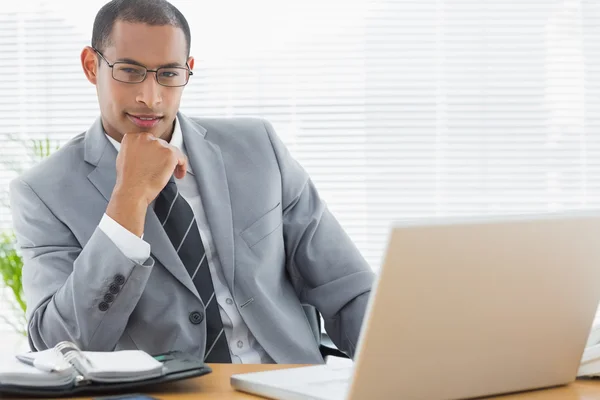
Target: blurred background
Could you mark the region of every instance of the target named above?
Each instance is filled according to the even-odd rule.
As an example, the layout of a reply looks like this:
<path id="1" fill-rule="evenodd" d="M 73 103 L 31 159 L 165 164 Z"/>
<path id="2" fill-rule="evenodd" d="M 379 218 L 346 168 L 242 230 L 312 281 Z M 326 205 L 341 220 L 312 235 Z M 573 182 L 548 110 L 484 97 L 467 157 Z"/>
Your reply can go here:
<path id="1" fill-rule="evenodd" d="M 293 154 L 309 172 L 328 205 L 376 272 L 381 264 L 391 223 L 398 220 L 427 216 L 500 214 L 598 208 L 600 201 L 600 2 L 591 0 L 227 0 L 171 0 L 187 18 L 192 30 L 192 54 L 196 59 L 194 74 L 183 94 L 181 110 L 191 116 L 259 116 L 269 119 Z M 0 233 L 4 234 L 0 250 L 1 287 L 0 306 L 0 351 L 23 344 L 23 307 L 18 303 L 19 259 L 12 246 L 10 210 L 7 201 L 8 183 L 20 172 L 89 127 L 99 113 L 94 87 L 85 78 L 78 58 L 83 47 L 90 44 L 94 16 L 105 1 L 33 1 L 5 3 L 0 10 Z"/>

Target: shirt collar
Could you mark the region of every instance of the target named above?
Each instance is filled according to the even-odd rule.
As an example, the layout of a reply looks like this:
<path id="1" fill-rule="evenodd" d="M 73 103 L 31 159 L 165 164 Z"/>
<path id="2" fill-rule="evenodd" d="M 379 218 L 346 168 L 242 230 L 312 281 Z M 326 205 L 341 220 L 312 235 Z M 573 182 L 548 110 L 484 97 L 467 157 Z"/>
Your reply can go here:
<path id="1" fill-rule="evenodd" d="M 174 128 L 171 139 L 169 143 L 183 152 L 183 154 L 187 156 L 187 155 L 183 141 L 183 136 L 178 118 L 177 116 L 175 119 Z M 121 144 L 107 134 L 105 134 L 108 139 L 115 148 L 117 152 L 120 151 Z M 188 161 L 188 166 L 187 171 L 191 173 L 191 168 Z"/>

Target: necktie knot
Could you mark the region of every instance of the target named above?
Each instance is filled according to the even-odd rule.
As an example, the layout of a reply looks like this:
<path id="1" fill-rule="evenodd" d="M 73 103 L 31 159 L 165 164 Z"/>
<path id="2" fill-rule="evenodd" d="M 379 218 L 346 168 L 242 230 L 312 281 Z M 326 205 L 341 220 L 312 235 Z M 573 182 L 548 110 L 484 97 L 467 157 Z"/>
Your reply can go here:
<path id="1" fill-rule="evenodd" d="M 169 193 L 176 193 L 177 191 L 177 186 L 174 175 L 172 175 L 165 186 L 161 192 L 164 191 L 168 192 Z"/>

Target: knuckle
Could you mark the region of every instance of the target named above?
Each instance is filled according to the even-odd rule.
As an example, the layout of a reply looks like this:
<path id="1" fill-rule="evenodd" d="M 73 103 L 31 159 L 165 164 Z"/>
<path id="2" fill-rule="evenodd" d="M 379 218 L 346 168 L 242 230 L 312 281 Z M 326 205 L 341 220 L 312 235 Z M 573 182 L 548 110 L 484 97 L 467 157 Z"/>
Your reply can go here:
<path id="1" fill-rule="evenodd" d="M 171 160 L 173 157 L 173 152 L 171 148 L 167 146 L 161 146 L 160 151 L 160 155 L 161 153 L 162 157 L 168 160 Z"/>

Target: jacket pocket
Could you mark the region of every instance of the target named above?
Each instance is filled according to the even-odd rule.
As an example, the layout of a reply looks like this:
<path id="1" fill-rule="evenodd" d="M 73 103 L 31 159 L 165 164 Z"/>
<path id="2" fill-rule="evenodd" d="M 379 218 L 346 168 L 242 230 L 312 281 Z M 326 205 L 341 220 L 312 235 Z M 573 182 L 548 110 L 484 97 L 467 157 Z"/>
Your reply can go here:
<path id="1" fill-rule="evenodd" d="M 280 202 L 276 206 L 261 217 L 250 226 L 240 233 L 240 235 L 250 248 L 251 248 L 278 228 L 282 223 L 282 208 Z"/>

